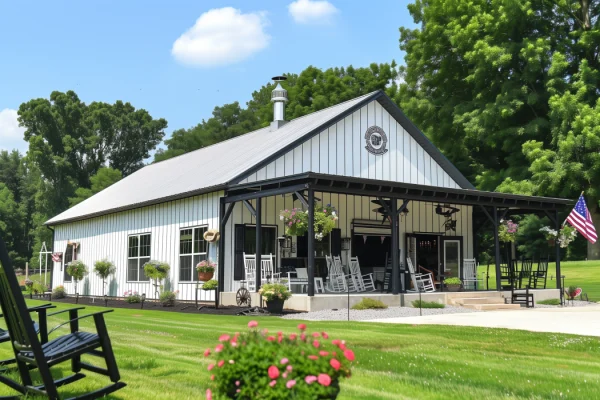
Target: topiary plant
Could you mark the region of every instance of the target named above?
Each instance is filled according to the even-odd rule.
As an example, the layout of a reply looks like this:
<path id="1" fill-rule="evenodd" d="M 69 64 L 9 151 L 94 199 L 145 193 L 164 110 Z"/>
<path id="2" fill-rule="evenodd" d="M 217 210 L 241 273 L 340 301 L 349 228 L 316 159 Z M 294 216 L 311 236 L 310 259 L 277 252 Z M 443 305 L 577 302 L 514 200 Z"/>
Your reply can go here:
<path id="1" fill-rule="evenodd" d="M 74 285 L 75 293 L 77 293 L 77 285 L 79 281 L 83 279 L 84 276 L 88 274 L 88 270 L 86 265 L 80 260 L 76 260 L 71 262 L 67 265 L 66 272 L 72 277 L 74 281 Z"/>
<path id="2" fill-rule="evenodd" d="M 103 292 L 106 296 L 106 281 L 108 277 L 112 275 L 116 272 L 116 268 L 113 263 L 105 259 L 96 262 L 94 266 L 94 272 L 102 279 L 103 283 Z"/>
<path id="3" fill-rule="evenodd" d="M 147 277 L 154 281 L 154 284 L 156 292 L 162 292 L 163 288 L 162 281 L 168 276 L 170 269 L 169 263 L 152 260 L 144 264 L 144 272 Z"/>

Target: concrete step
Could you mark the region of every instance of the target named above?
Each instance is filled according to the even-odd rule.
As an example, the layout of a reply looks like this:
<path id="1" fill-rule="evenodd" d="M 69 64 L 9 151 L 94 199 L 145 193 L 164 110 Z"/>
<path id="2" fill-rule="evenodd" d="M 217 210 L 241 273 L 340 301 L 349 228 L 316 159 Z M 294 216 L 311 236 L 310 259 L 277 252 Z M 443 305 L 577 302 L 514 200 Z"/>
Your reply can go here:
<path id="1" fill-rule="evenodd" d="M 494 304 L 503 303 L 503 299 L 500 297 L 482 297 L 478 298 L 477 297 L 473 298 L 460 298 L 450 299 L 451 304 L 457 305 L 478 304 Z"/>
<path id="2" fill-rule="evenodd" d="M 482 291 L 480 292 L 444 292 L 447 298 L 448 299 L 471 298 L 502 298 L 504 297 L 502 292 L 494 292 Z"/>
<path id="3" fill-rule="evenodd" d="M 498 303 L 496 304 L 466 304 L 462 307 L 473 309 L 485 311 L 500 310 L 514 310 L 521 309 L 521 306 L 518 304 L 510 304 Z"/>

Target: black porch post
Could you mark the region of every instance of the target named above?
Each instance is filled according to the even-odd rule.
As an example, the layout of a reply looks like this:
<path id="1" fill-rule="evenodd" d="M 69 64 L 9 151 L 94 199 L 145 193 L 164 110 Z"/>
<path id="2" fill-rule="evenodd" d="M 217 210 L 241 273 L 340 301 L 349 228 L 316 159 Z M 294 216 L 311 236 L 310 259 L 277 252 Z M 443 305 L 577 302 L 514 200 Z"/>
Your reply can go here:
<path id="1" fill-rule="evenodd" d="M 558 241 L 558 240 L 555 241 L 556 261 L 556 275 L 557 289 L 559 289 L 561 294 L 561 300 L 562 298 L 562 292 L 563 292 L 561 276 L 560 255 L 560 247 Z M 555 222 L 557 233 L 560 229 L 560 222 L 558 212 L 558 210 L 555 210 Z"/>
<path id="2" fill-rule="evenodd" d="M 308 296 L 314 296 L 314 286 L 315 264 L 315 243 L 314 220 L 314 190 L 310 188 L 308 190 L 308 265 L 308 269 L 307 273 L 308 277 Z"/>
<path id="3" fill-rule="evenodd" d="M 391 240 L 392 244 L 391 248 L 392 258 L 392 294 L 399 294 L 400 288 L 400 275 L 398 251 L 399 245 L 399 237 L 398 226 L 399 228 L 398 220 L 399 216 L 397 211 L 398 209 L 398 201 L 395 197 L 390 199 L 390 204 L 391 232 Z"/>
<path id="4" fill-rule="evenodd" d="M 261 218 L 262 204 L 262 198 L 256 198 L 256 217 L 255 215 L 256 222 L 256 252 L 255 256 L 256 264 L 256 291 L 260 290 L 262 280 L 261 273 L 261 260 L 262 238 L 262 222 Z"/>
<path id="5" fill-rule="evenodd" d="M 224 273 L 225 233 L 226 228 L 225 211 L 226 204 L 225 203 L 224 198 L 220 198 L 219 215 L 219 229 L 220 237 L 218 245 L 218 279 L 217 302 L 218 302 L 219 293 L 224 291 Z"/>
<path id="6" fill-rule="evenodd" d="M 496 206 L 493 206 L 494 233 L 495 253 L 496 280 L 496 290 L 501 290 L 501 279 L 500 258 L 500 245 L 498 229 L 499 225 L 498 218 L 498 211 Z"/>

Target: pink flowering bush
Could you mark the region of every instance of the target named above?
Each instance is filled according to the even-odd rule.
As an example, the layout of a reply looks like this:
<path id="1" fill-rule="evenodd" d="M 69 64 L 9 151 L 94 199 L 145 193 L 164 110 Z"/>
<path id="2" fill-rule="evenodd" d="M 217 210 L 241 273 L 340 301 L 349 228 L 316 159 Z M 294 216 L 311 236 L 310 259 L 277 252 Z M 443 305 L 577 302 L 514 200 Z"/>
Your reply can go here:
<path id="1" fill-rule="evenodd" d="M 214 350 L 208 349 L 204 352 L 205 357 L 211 357 L 215 359 L 208 367 L 213 382 L 212 387 L 206 390 L 206 399 L 284 399 L 288 398 L 305 399 L 335 399 L 340 391 L 340 379 L 351 375 L 351 365 L 355 358 L 353 351 L 348 348 L 343 340 L 331 340 L 326 332 L 306 333 L 306 324 L 301 324 L 297 327 L 301 332 L 284 335 L 281 331 L 274 334 L 259 330 L 257 321 L 249 321 L 249 332 L 241 334 L 237 333 L 232 336 L 225 334 L 219 338 L 219 343 Z"/>

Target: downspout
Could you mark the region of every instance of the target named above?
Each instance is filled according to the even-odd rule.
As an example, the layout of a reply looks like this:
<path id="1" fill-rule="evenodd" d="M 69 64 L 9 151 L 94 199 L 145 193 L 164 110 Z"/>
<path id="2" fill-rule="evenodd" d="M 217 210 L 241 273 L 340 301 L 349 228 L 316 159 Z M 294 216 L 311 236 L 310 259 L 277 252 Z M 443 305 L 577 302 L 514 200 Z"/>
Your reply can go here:
<path id="1" fill-rule="evenodd" d="M 49 229 L 52 233 L 52 242 L 51 249 L 53 255 L 54 253 L 55 233 L 55 229 L 48 225 L 46 225 L 47 229 Z M 53 286 L 53 281 L 54 265 L 54 261 L 52 261 L 52 266 L 50 276 L 50 290 L 52 290 Z"/>

